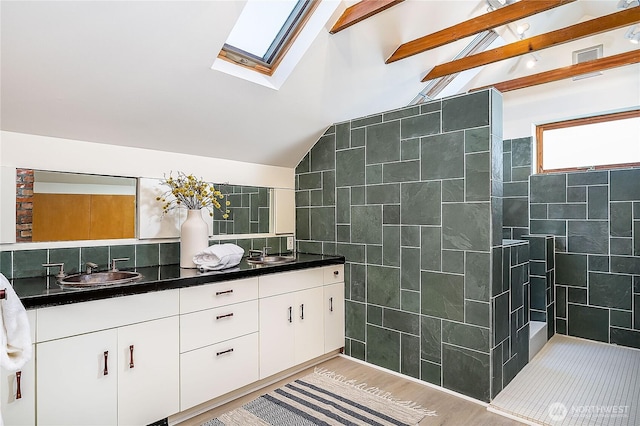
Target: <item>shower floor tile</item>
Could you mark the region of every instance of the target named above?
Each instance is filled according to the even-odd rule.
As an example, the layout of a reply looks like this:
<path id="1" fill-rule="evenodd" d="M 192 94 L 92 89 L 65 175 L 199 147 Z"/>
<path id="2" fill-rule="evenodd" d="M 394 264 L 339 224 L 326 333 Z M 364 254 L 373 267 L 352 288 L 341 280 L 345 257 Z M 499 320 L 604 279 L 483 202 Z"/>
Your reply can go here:
<path id="1" fill-rule="evenodd" d="M 488 410 L 507 413 L 540 424 L 557 426 L 580 425 L 640 425 L 640 350 L 623 347 L 560 335 L 555 335 L 520 373 L 497 396 L 490 405 Z"/>

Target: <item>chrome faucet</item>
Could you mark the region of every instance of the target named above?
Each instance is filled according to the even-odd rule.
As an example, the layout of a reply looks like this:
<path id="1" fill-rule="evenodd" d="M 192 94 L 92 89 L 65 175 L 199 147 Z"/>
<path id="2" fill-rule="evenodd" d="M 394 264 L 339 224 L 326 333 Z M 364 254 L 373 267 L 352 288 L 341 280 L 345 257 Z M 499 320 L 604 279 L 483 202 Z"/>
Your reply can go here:
<path id="1" fill-rule="evenodd" d="M 98 268 L 98 265 L 92 262 L 85 262 L 86 274 L 90 274 L 94 271 L 93 270 Z"/>
<path id="2" fill-rule="evenodd" d="M 67 277 L 64 271 L 64 263 L 46 263 L 41 265 L 44 267 L 58 267 L 60 268 L 58 274 L 55 275 L 57 279 L 58 277 L 59 279 Z"/>
<path id="3" fill-rule="evenodd" d="M 268 250 L 272 247 L 268 246 L 264 246 L 262 250 L 249 250 L 249 256 L 257 256 L 264 257 L 268 256 Z"/>
<path id="4" fill-rule="evenodd" d="M 116 265 L 118 261 L 127 261 L 130 259 L 127 257 L 125 258 L 116 258 L 112 259 L 111 264 L 111 271 L 115 272 L 118 271 L 117 267 Z"/>

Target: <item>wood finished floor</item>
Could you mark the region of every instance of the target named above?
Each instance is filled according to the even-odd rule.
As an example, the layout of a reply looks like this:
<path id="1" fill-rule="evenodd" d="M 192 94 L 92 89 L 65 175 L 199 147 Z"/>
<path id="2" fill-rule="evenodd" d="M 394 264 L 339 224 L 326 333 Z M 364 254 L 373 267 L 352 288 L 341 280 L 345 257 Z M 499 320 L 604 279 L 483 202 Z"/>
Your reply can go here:
<path id="1" fill-rule="evenodd" d="M 438 417 L 426 417 L 421 421 L 420 425 L 511 425 L 521 425 L 517 422 L 487 411 L 485 406 L 463 399 L 428 386 L 413 382 L 352 360 L 346 357 L 339 356 L 321 363 L 317 367 L 324 368 L 342 375 L 350 379 L 354 379 L 359 383 L 363 382 L 389 392 L 396 398 L 400 400 L 411 400 L 426 408 L 437 412 Z M 188 420 L 178 424 L 178 426 L 197 426 L 228 411 L 236 408 L 269 391 L 279 387 L 295 379 L 313 372 L 314 368 L 312 367 L 268 387 L 228 403 Z"/>

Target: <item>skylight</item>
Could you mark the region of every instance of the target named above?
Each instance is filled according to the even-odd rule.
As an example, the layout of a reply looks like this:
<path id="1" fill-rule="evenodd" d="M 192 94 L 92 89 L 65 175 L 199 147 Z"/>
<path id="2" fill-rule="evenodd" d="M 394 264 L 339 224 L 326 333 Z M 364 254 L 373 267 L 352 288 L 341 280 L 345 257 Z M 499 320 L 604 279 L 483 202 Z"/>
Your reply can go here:
<path id="1" fill-rule="evenodd" d="M 267 74 L 271 74 L 273 70 L 296 36 L 316 3 L 310 0 L 280 0 L 276 1 L 256 0 L 248 0 L 240 16 L 228 38 L 219 56 L 245 66 L 252 67 L 257 71 Z"/>

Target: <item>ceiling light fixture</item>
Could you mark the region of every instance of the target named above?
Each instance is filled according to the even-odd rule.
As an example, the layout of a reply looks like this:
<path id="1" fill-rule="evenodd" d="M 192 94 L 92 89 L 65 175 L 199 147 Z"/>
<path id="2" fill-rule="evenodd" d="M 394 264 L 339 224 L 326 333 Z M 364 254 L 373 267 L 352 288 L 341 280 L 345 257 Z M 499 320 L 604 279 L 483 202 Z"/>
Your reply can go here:
<path id="1" fill-rule="evenodd" d="M 640 2 L 637 0 L 620 0 L 618 3 L 617 8 L 620 9 L 625 9 L 629 7 L 636 7 L 640 5 Z"/>
<path id="2" fill-rule="evenodd" d="M 519 24 L 518 24 L 516 28 L 516 31 L 519 36 L 520 40 L 521 39 L 525 38 L 525 32 L 529 30 L 530 29 L 530 25 L 528 23 L 524 22 Z"/>
<path id="3" fill-rule="evenodd" d="M 624 37 L 630 41 L 631 43 L 638 44 L 640 41 L 640 27 L 637 25 L 633 25 L 627 30 Z"/>

